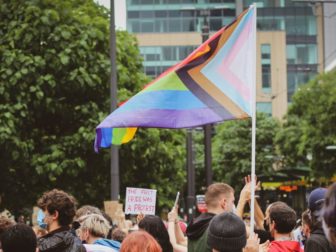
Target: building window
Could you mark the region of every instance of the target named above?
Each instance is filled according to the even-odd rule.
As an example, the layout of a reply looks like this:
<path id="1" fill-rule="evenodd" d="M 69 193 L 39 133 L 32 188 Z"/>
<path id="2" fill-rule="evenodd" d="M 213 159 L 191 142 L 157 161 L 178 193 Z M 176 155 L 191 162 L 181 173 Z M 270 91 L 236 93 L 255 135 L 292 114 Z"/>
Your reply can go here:
<path id="1" fill-rule="evenodd" d="M 144 68 L 146 74 L 152 77 L 156 77 L 175 64 L 183 60 L 195 50 L 197 46 L 155 46 L 151 47 L 149 46 L 140 47 L 140 53 L 145 61 L 143 62 Z"/>
<path id="2" fill-rule="evenodd" d="M 293 94 L 295 93 L 300 86 L 305 84 L 315 77 L 314 76 L 317 74 L 315 71 L 288 71 L 287 76 L 287 85 L 288 85 L 287 89 L 288 95 L 288 102 L 291 102 Z"/>
<path id="3" fill-rule="evenodd" d="M 286 46 L 287 56 L 287 63 L 290 64 L 317 64 L 317 48 L 316 44 L 290 44 Z"/>
<path id="4" fill-rule="evenodd" d="M 266 113 L 267 115 L 272 116 L 272 103 L 270 102 L 257 102 L 257 111 L 260 112 Z"/>
<path id="5" fill-rule="evenodd" d="M 313 16 L 287 16 L 285 20 L 286 26 L 286 31 L 287 35 L 316 35 L 317 33 L 316 22 L 316 18 Z"/>
<path id="6" fill-rule="evenodd" d="M 271 93 L 271 70 L 270 65 L 262 65 L 262 89 L 264 93 Z"/>
<path id="7" fill-rule="evenodd" d="M 262 44 L 261 47 L 261 54 L 262 74 L 262 89 L 264 93 L 271 93 L 271 48 L 270 44 Z"/>

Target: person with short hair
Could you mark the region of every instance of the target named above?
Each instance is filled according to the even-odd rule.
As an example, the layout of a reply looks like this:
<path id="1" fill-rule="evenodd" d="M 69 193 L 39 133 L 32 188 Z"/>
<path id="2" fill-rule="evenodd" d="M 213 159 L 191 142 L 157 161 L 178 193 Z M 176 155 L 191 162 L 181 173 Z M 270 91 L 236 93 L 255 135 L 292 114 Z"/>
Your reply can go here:
<path id="1" fill-rule="evenodd" d="M 112 235 L 112 239 L 117 241 L 121 243 L 122 243 L 122 242 L 125 238 L 126 237 L 126 233 L 122 230 L 119 228 L 115 228 L 112 232 L 111 237 Z"/>
<path id="2" fill-rule="evenodd" d="M 113 249 L 113 251 L 119 251 L 120 247 L 120 242 L 113 240 L 106 239 L 107 236 L 111 227 L 109 223 L 102 215 L 98 214 L 89 214 L 78 219 L 80 226 L 77 230 L 78 235 L 83 242 L 87 244 L 91 244 L 104 246 Z"/>
<path id="3" fill-rule="evenodd" d="M 11 226 L 5 230 L 1 237 L 2 251 L 5 252 L 34 252 L 36 251 L 37 243 L 36 236 L 34 232 L 31 227 L 30 227 L 25 224 L 20 223 L 15 225 Z"/>
<path id="4" fill-rule="evenodd" d="M 121 249 L 120 252 L 162 252 L 162 249 L 159 244 L 154 237 L 149 234 L 148 232 L 139 230 L 141 231 L 135 231 L 127 235 L 121 245 Z"/>
<path id="5" fill-rule="evenodd" d="M 188 226 L 186 231 L 188 239 L 188 252 L 211 252 L 211 248 L 209 247 L 207 242 L 208 236 L 208 227 L 210 222 L 215 215 L 220 214 L 224 212 L 229 212 L 233 211 L 234 207 L 234 192 L 233 188 L 229 185 L 224 183 L 214 183 L 208 187 L 205 196 L 205 204 L 206 202 L 208 212 L 203 213 L 191 222 Z"/>
<path id="6" fill-rule="evenodd" d="M 336 182 L 329 187 L 329 188 L 326 195 L 323 210 L 323 226 L 324 234 L 325 232 L 327 239 L 334 245 L 332 246 L 336 246 Z"/>
<path id="7" fill-rule="evenodd" d="M 94 206 L 90 205 L 84 205 L 77 209 L 74 219 L 76 222 L 80 217 L 85 216 L 91 214 L 98 214 L 102 215 L 102 211 L 98 208 Z"/>
<path id="8" fill-rule="evenodd" d="M 291 232 L 295 228 L 296 224 L 296 212 L 292 208 L 285 204 L 273 204 L 269 210 L 269 216 L 270 230 L 271 234 L 274 239 L 270 244 L 268 252 L 299 252 L 304 251 L 301 249 L 300 242 L 292 240 Z"/>
<path id="9" fill-rule="evenodd" d="M 60 252 L 85 252 L 85 249 L 81 242 L 79 238 L 74 235 L 70 230 L 70 225 L 72 222 L 75 215 L 76 209 L 76 201 L 74 197 L 65 192 L 61 190 L 54 189 L 44 193 L 37 203 L 38 207 L 43 210 L 43 223 L 49 233 L 43 236 L 38 239 L 38 246 L 39 252 L 55 251 Z"/>
<path id="10" fill-rule="evenodd" d="M 311 229 L 310 236 L 305 243 L 304 250 L 306 252 L 329 252 L 336 251 L 332 247 L 325 235 L 323 231 L 322 224 L 322 209 L 325 201 L 325 197 L 327 192 L 327 188 L 321 188 L 321 187 L 313 190 L 310 194 L 308 200 L 308 207 L 311 219 Z"/>

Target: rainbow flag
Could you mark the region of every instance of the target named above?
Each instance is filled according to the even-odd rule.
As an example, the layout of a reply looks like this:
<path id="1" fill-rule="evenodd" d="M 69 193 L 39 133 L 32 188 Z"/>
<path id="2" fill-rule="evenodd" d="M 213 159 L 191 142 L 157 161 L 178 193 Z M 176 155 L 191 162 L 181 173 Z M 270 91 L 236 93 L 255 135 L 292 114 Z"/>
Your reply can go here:
<path id="1" fill-rule="evenodd" d="M 132 140 L 137 127 L 164 128 L 189 128 L 222 121 L 252 117 L 252 89 L 255 85 L 256 77 L 256 10 L 254 5 L 238 16 L 232 23 L 217 32 L 184 60 L 166 71 L 112 113 L 97 126 L 96 131 L 95 147 L 96 151 L 101 147 L 108 147 L 112 144 L 119 144 Z"/>

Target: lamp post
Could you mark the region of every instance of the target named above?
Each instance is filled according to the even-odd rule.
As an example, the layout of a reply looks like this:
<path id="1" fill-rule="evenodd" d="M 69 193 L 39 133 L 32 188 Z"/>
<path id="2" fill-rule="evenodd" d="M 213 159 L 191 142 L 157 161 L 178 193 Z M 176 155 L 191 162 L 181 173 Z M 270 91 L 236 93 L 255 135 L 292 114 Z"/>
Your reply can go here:
<path id="1" fill-rule="evenodd" d="M 187 182 L 188 180 L 187 189 L 187 213 L 189 223 L 193 218 L 194 216 L 195 194 L 195 172 L 193 160 L 194 160 L 193 150 L 192 143 L 192 128 L 188 129 L 187 130 L 186 142 L 187 156 Z"/>
<path id="2" fill-rule="evenodd" d="M 213 125 L 211 124 L 207 124 L 203 127 L 204 133 L 204 164 L 206 176 L 206 185 L 208 186 L 212 184 L 212 179 L 213 175 L 212 168 L 212 147 L 211 138 Z M 209 26 L 207 18 L 210 14 L 210 10 L 209 9 L 205 9 L 200 11 L 200 16 L 203 17 L 202 38 L 202 42 L 204 43 L 209 37 Z"/>
<path id="3" fill-rule="evenodd" d="M 194 215 L 195 203 L 195 170 L 193 160 L 194 160 L 192 142 L 192 129 L 187 129 L 186 145 L 187 153 L 187 179 L 188 183 L 187 202 L 187 211 L 188 221 L 191 221 Z M 208 124 L 203 127 L 204 133 L 204 163 L 206 175 L 206 185 L 209 186 L 212 182 L 212 163 L 211 148 L 211 144 L 212 124 Z M 200 10 L 200 16 L 204 18 L 202 30 L 202 42 L 205 42 L 209 37 L 209 26 L 207 20 L 207 16 L 208 18 L 210 12 L 209 9 Z"/>
<path id="4" fill-rule="evenodd" d="M 116 59 L 116 36 L 115 27 L 114 4 L 114 0 L 110 0 L 110 60 L 111 64 L 110 85 L 110 92 L 111 104 L 110 111 L 113 112 L 117 107 L 117 82 Z M 111 158 L 110 162 L 111 182 L 111 200 L 118 201 L 119 197 L 119 154 L 117 146 L 111 145 Z"/>

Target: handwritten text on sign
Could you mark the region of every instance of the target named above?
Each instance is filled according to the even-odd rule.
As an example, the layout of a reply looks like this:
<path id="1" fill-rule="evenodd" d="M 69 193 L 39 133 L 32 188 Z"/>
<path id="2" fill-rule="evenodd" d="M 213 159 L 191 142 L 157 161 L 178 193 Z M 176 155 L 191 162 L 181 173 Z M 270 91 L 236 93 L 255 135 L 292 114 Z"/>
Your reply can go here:
<path id="1" fill-rule="evenodd" d="M 125 213 L 128 214 L 138 214 L 140 213 L 153 215 L 155 214 L 156 196 L 156 190 L 137 188 L 126 187 L 126 196 Z"/>

